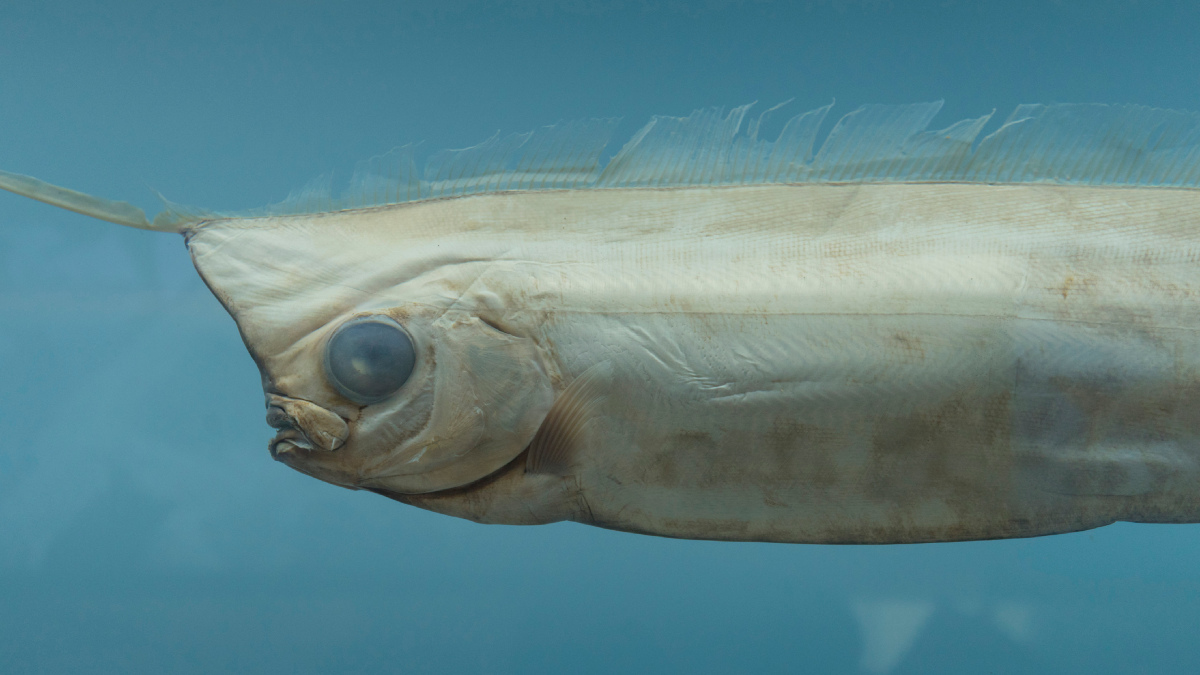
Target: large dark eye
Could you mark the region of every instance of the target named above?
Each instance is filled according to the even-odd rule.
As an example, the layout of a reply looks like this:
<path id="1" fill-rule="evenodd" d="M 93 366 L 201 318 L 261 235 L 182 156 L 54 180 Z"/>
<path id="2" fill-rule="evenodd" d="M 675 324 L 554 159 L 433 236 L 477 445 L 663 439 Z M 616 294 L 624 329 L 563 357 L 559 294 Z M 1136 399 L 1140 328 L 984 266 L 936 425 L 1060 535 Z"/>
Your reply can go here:
<path id="1" fill-rule="evenodd" d="M 340 326 L 329 340 L 325 352 L 325 369 L 327 378 L 341 394 L 358 403 L 367 404 L 385 399 L 401 387 L 412 373 L 415 363 L 415 352 L 412 340 L 399 324 L 387 317 L 371 316 L 353 319 Z"/>

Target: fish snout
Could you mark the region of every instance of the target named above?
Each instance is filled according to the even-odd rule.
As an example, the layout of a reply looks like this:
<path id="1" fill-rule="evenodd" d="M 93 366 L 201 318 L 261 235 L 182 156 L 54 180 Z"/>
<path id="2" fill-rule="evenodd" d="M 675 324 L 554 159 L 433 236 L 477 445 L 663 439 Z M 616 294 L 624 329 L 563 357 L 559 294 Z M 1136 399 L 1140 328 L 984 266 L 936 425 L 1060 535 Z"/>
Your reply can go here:
<path id="1" fill-rule="evenodd" d="M 345 420 L 337 414 L 309 401 L 270 394 L 267 399 L 267 424 L 280 431 L 271 440 L 269 446 L 272 457 L 277 457 L 282 453 L 294 452 L 297 448 L 310 451 L 332 452 L 345 444 L 349 434 L 349 428 Z"/>

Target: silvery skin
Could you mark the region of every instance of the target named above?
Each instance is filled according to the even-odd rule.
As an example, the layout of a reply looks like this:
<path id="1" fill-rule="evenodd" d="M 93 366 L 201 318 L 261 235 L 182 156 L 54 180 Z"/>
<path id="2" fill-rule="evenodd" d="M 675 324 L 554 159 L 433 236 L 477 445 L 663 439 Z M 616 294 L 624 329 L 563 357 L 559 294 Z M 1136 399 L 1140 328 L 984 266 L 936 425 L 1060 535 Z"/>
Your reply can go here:
<path id="1" fill-rule="evenodd" d="M 312 214 L 201 218 L 152 224 L 115 210 L 119 205 L 4 173 L 7 189 L 116 222 L 182 232 L 199 274 L 231 315 L 263 376 L 274 458 L 321 480 L 479 522 L 525 524 L 570 520 L 627 531 L 686 538 L 825 543 L 923 542 L 1041 535 L 1085 529 L 1119 521 L 1200 522 L 1200 191 L 1175 187 L 935 180 L 611 187 L 604 189 L 499 190 Z"/>

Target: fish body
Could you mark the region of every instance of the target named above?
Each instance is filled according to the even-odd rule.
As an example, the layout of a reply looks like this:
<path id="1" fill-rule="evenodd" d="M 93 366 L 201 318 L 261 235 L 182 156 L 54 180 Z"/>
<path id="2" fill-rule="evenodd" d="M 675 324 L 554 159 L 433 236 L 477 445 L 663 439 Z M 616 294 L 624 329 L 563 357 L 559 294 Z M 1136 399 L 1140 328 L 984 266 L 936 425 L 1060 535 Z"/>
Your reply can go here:
<path id="1" fill-rule="evenodd" d="M 427 439 L 390 448 L 393 459 L 366 467 L 355 454 L 355 438 L 382 434 L 400 439 L 423 413 L 409 400 L 361 431 L 352 420 L 345 451 L 288 453 L 289 464 L 344 486 L 372 489 L 416 505 L 484 522 L 533 523 L 570 519 L 617 529 L 679 537 L 806 542 L 909 542 L 1025 536 L 1089 528 L 1119 520 L 1168 522 L 1200 520 L 1200 228 L 1200 194 L 1195 191 L 1024 185 L 879 184 L 605 190 L 489 194 L 322 215 L 207 222 L 187 237 L 198 270 L 231 311 L 275 392 L 355 416 L 311 369 L 323 331 L 354 315 L 383 311 L 428 322 L 430 336 L 474 323 L 481 349 L 510 341 L 529 347 L 509 351 L 518 364 L 473 366 L 498 391 L 479 394 L 478 408 L 509 399 L 533 418 L 504 422 L 516 434 L 485 463 L 449 476 L 438 466 L 466 467 L 471 463 L 426 450 Z M 562 423 L 553 444 L 530 443 L 537 429 L 557 420 L 555 406 L 586 411 Z M 593 384 L 581 393 L 571 385 L 589 372 Z M 443 366 L 439 343 L 430 358 Z"/>
<path id="2" fill-rule="evenodd" d="M 828 106 L 788 119 L 775 141 L 758 137 L 770 110 L 746 124 L 748 107 L 651 120 L 603 167 L 599 160 L 614 120 L 565 124 L 433 156 L 420 174 L 408 148 L 370 162 L 345 200 L 307 194 L 260 213 L 232 216 L 171 207 L 151 221 L 138 208 L 0 171 L 0 188 L 118 224 L 182 234 L 199 274 L 231 315 L 262 375 L 272 458 L 327 482 L 485 523 L 533 524 L 569 520 L 633 532 L 702 539 L 837 543 L 923 542 L 1029 536 L 1088 529 L 1117 521 L 1200 523 L 1200 115 L 1132 106 L 1019 106 L 997 130 L 979 140 L 990 115 L 928 131 L 941 103 L 863 107 L 842 117 L 813 151 Z"/>

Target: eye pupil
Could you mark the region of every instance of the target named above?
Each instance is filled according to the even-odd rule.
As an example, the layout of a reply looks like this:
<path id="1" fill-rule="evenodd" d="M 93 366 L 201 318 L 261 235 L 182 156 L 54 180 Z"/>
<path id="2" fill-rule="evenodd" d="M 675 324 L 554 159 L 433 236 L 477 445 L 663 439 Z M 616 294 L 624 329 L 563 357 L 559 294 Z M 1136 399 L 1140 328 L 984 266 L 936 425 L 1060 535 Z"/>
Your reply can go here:
<path id="1" fill-rule="evenodd" d="M 359 403 L 368 404 L 387 398 L 407 381 L 415 365 L 415 352 L 412 341 L 399 324 L 387 317 L 368 317 L 352 320 L 338 328 L 327 344 L 325 358 L 326 374 L 331 383 L 346 397 Z"/>

